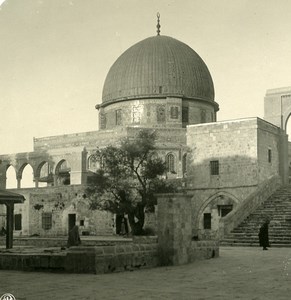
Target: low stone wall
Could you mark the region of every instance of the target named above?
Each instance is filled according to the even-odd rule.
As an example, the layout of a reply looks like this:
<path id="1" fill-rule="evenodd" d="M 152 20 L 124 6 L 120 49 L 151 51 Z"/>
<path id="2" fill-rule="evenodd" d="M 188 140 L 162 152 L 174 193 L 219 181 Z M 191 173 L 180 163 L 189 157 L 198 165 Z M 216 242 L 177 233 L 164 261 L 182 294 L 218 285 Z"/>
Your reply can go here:
<path id="1" fill-rule="evenodd" d="M 0 253 L 0 270 L 10 270 L 33 271 L 56 271 L 58 272 L 66 270 L 65 269 L 66 252 L 60 253 L 22 253 L 12 252 L 14 253 Z"/>
<path id="2" fill-rule="evenodd" d="M 248 197 L 235 209 L 223 218 L 220 219 L 219 230 L 220 238 L 227 234 L 236 227 L 253 212 L 257 208 L 273 194 L 281 185 L 281 180 L 279 176 L 273 176 L 273 177 L 265 181 L 259 186 L 257 190 Z"/>
<path id="3" fill-rule="evenodd" d="M 13 245 L 16 246 L 28 246 L 40 248 L 61 247 L 67 247 L 67 237 L 56 237 L 52 238 L 34 237 L 20 237 L 18 238 L 14 238 L 13 241 Z M 109 238 L 103 239 L 85 239 L 85 238 L 81 236 L 82 247 L 83 246 L 110 246 L 118 244 L 125 244 L 132 243 L 132 239 L 128 238 L 126 238 L 118 240 L 117 239 L 113 237 L 111 241 Z M 5 237 L 0 237 L 0 245 L 5 245 Z"/>
<path id="4" fill-rule="evenodd" d="M 30 251 L 27 247 L 0 251 L 0 270 L 45 271 L 49 271 L 73 273 L 82 273 L 101 274 L 115 272 L 131 271 L 143 268 L 150 268 L 165 265 L 172 265 L 170 258 L 165 252 L 161 253 L 157 241 L 157 237 L 137 237 L 135 242 L 128 244 L 119 244 L 103 246 L 84 246 L 72 247 L 67 250 L 53 249 L 40 249 L 32 248 Z M 191 246 L 188 252 L 188 262 L 218 257 L 219 253 L 218 243 L 214 241 L 191 241 Z M 138 243 L 143 241 L 144 243 Z"/>
<path id="5" fill-rule="evenodd" d="M 99 274 L 124 271 L 158 266 L 157 248 L 157 244 L 133 244 L 129 245 L 121 245 L 98 247 L 72 247 L 67 254 L 65 264 L 65 271 L 72 273 L 90 273 Z"/>

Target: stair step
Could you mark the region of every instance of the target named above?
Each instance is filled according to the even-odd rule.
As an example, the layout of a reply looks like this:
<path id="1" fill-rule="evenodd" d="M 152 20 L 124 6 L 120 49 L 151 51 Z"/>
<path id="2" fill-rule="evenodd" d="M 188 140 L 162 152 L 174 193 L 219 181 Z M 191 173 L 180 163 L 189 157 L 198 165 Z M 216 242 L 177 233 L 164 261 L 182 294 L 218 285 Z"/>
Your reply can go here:
<path id="1" fill-rule="evenodd" d="M 278 190 L 268 199 L 254 212 L 250 214 L 247 218 L 221 241 L 221 245 L 246 246 L 259 246 L 258 236 L 259 228 L 267 216 L 271 219 L 269 227 L 269 240 L 273 247 L 291 247 L 291 186 L 284 186 Z"/>

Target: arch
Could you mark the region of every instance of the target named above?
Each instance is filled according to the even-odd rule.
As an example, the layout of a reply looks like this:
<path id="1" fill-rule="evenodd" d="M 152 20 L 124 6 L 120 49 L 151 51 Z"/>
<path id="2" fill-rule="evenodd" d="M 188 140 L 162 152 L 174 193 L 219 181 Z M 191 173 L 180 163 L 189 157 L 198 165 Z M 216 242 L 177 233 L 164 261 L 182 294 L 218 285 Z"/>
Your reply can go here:
<path id="1" fill-rule="evenodd" d="M 215 203 L 219 205 L 229 205 L 233 204 L 237 205 L 239 202 L 238 198 L 236 197 L 232 194 L 228 192 L 223 191 L 219 191 L 214 194 L 207 199 L 207 200 L 203 202 L 194 218 L 195 221 L 194 226 L 196 229 L 200 229 L 200 226 L 199 226 L 202 222 L 203 214 L 207 207 L 209 207 L 211 203 Z"/>
<path id="2" fill-rule="evenodd" d="M 167 172 L 175 174 L 176 172 L 176 161 L 175 157 L 173 153 L 168 153 L 166 156 L 166 164 Z"/>
<path id="3" fill-rule="evenodd" d="M 102 156 L 95 154 L 93 154 L 89 156 L 87 162 L 87 169 L 92 172 L 97 172 L 95 171 L 103 167 L 104 160 Z"/>
<path id="4" fill-rule="evenodd" d="M 53 185 L 53 177 L 52 168 L 48 161 L 43 161 L 37 166 L 35 174 L 35 178 L 38 182 L 38 187 L 44 187 Z"/>
<path id="5" fill-rule="evenodd" d="M 18 188 L 17 187 L 17 180 L 15 167 L 11 164 L 8 164 L 6 170 L 6 189 Z"/>
<path id="6" fill-rule="evenodd" d="M 30 188 L 35 186 L 34 179 L 34 171 L 32 167 L 29 163 L 24 163 L 20 168 L 18 171 L 18 175 L 17 178 L 21 180 L 20 188 Z"/>
<path id="7" fill-rule="evenodd" d="M 56 185 L 70 185 L 70 175 L 71 169 L 69 164 L 67 160 L 63 159 L 56 165 L 55 172 L 55 181 Z"/>

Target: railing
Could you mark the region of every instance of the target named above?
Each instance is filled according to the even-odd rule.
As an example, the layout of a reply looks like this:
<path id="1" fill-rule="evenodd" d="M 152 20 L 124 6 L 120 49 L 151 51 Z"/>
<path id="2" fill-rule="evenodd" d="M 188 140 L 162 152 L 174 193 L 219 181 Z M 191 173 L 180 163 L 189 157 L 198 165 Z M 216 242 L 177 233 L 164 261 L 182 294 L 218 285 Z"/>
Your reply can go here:
<path id="1" fill-rule="evenodd" d="M 232 230 L 235 228 L 243 221 L 263 203 L 282 185 L 281 178 L 278 176 L 273 176 L 260 184 L 255 192 L 254 192 L 243 201 L 237 208 L 232 211 L 226 216 L 220 220 L 219 227 L 219 233 L 221 239 Z"/>

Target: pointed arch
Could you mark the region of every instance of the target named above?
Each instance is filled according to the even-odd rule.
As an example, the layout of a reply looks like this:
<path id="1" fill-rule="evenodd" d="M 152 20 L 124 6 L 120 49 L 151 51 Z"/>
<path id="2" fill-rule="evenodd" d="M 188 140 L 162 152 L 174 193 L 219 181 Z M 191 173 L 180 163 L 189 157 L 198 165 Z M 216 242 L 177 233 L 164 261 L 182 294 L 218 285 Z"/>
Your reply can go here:
<path id="1" fill-rule="evenodd" d="M 6 189 L 13 189 L 17 188 L 17 180 L 16 171 L 15 167 L 11 164 L 8 164 L 6 170 Z"/>
<path id="2" fill-rule="evenodd" d="M 28 188 L 35 187 L 34 178 L 34 171 L 32 167 L 29 163 L 24 163 L 19 169 L 17 178 L 20 179 L 21 179 L 21 183 L 20 187 L 23 188 Z"/>
<path id="3" fill-rule="evenodd" d="M 67 160 L 63 159 L 56 165 L 55 171 L 56 181 L 57 186 L 58 185 L 70 185 L 70 176 L 71 168 Z"/>
<path id="4" fill-rule="evenodd" d="M 36 180 L 38 180 L 38 187 L 44 187 L 48 186 L 53 185 L 53 177 L 52 168 L 48 161 L 43 161 L 37 166 L 35 176 Z"/>

